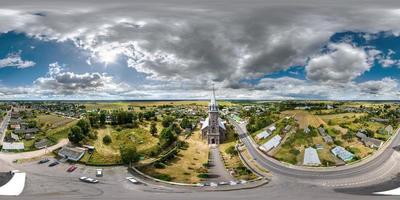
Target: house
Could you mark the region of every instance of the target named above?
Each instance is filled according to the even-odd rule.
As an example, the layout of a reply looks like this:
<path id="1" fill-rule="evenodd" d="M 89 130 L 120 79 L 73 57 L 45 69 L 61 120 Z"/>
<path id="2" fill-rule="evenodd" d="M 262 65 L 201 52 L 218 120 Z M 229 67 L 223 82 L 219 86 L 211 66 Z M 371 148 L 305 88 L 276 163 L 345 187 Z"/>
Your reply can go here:
<path id="1" fill-rule="evenodd" d="M 303 161 L 303 165 L 313 166 L 317 166 L 322 164 L 321 163 L 317 152 L 316 149 L 312 148 L 313 147 L 309 147 L 305 149 L 305 151 Z"/>
<path id="2" fill-rule="evenodd" d="M 276 147 L 279 145 L 282 139 L 279 135 L 274 136 L 272 139 L 271 139 L 259 147 L 262 151 L 267 152 Z"/>
<path id="3" fill-rule="evenodd" d="M 272 126 L 271 126 L 266 130 L 270 133 L 271 133 L 276 130 L 276 128 L 273 124 Z"/>
<path id="4" fill-rule="evenodd" d="M 37 142 L 36 141 L 34 145 L 36 149 L 41 149 L 45 148 L 49 145 L 49 141 L 46 139 L 41 139 L 41 140 Z"/>
<path id="5" fill-rule="evenodd" d="M 384 142 L 380 140 L 373 138 L 371 138 L 366 135 L 361 131 L 360 131 L 356 133 L 356 137 L 357 137 L 363 142 L 365 146 L 372 148 L 374 148 L 378 149 L 382 146 Z"/>
<path id="6" fill-rule="evenodd" d="M 14 142 L 18 142 L 19 140 L 19 136 L 15 134 L 11 133 L 11 137 Z"/>
<path id="7" fill-rule="evenodd" d="M 32 134 L 28 133 L 29 134 L 25 134 L 24 138 L 27 140 L 30 140 L 35 138 L 36 137 Z"/>
<path id="8" fill-rule="evenodd" d="M 270 134 L 270 133 L 266 131 L 262 131 L 262 132 L 256 135 L 257 140 L 258 139 L 262 139 L 267 138 Z"/>
<path id="9" fill-rule="evenodd" d="M 285 133 L 289 132 L 291 128 L 291 125 L 287 125 L 287 127 L 286 125 L 283 131 Z"/>
<path id="10" fill-rule="evenodd" d="M 393 128 L 391 125 L 389 125 L 385 127 L 384 132 L 387 134 L 393 134 L 394 129 Z"/>
<path id="11" fill-rule="evenodd" d="M 318 130 L 320 134 L 323 138 L 326 143 L 333 143 L 333 140 L 331 136 L 327 134 L 324 128 L 323 127 L 319 127 Z"/>
<path id="12" fill-rule="evenodd" d="M 24 150 L 24 143 L 22 142 L 17 142 L 11 143 L 7 142 L 3 142 L 2 150 L 7 150 L 5 151 L 12 150 Z"/>
<path id="13" fill-rule="evenodd" d="M 59 150 L 58 155 L 64 158 L 75 162 L 80 160 L 83 156 L 85 152 L 85 149 L 80 148 L 76 148 L 64 146 Z"/>
<path id="14" fill-rule="evenodd" d="M 35 134 L 40 131 L 39 130 L 38 128 L 26 128 L 28 129 L 23 129 L 15 130 L 14 132 L 17 134 Z"/>
<path id="15" fill-rule="evenodd" d="M 374 118 L 370 118 L 370 120 L 376 122 L 385 123 L 389 122 L 389 119 L 378 118 L 372 117 Z"/>
<path id="16" fill-rule="evenodd" d="M 354 155 L 354 154 L 351 153 L 344 148 L 340 146 L 337 146 L 335 147 L 331 150 L 332 154 L 338 157 L 344 161 L 347 162 L 347 161 L 351 161 L 353 159 Z"/>

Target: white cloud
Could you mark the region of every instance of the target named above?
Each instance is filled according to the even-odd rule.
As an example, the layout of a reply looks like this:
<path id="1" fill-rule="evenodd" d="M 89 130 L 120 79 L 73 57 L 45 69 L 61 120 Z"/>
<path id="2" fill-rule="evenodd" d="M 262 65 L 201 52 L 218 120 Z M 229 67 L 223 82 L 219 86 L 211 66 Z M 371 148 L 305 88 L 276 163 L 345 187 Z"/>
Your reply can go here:
<path id="1" fill-rule="evenodd" d="M 63 67 L 57 63 L 53 63 L 49 65 L 49 71 L 45 77 L 41 77 L 34 81 L 37 92 L 51 94 L 66 95 L 88 93 L 95 93 L 99 92 L 112 93 L 117 92 L 123 89 L 123 85 L 114 82 L 112 77 L 106 74 L 94 73 L 86 73 L 78 74 L 71 72 L 66 72 Z"/>
<path id="2" fill-rule="evenodd" d="M 328 46 L 328 52 L 323 54 L 312 57 L 306 66 L 307 79 L 320 82 L 335 83 L 346 83 L 351 81 L 365 72 L 369 70 L 372 66 L 367 53 L 363 49 L 355 47 L 350 44 L 344 43 L 330 43 Z"/>
<path id="3" fill-rule="evenodd" d="M 13 53 L 6 55 L 8 56 L 0 60 L 0 68 L 9 67 L 16 67 L 20 69 L 31 67 L 35 65 L 36 63 L 32 61 L 22 60 L 21 56 L 20 55 L 21 53 L 19 52 L 17 53 Z"/>

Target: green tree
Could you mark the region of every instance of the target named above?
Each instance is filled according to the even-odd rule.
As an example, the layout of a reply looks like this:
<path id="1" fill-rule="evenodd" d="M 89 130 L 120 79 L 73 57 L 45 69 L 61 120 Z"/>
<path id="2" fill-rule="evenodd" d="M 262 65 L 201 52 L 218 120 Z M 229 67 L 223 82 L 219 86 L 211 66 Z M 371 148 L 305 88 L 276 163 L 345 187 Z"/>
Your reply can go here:
<path id="1" fill-rule="evenodd" d="M 234 146 L 229 146 L 225 151 L 225 153 L 229 154 L 233 156 L 234 155 L 238 155 L 238 153 Z"/>
<path id="2" fill-rule="evenodd" d="M 107 145 L 111 143 L 112 143 L 112 139 L 109 135 L 105 135 L 103 138 L 103 143 Z"/>
<path id="3" fill-rule="evenodd" d="M 105 125 L 106 119 L 106 113 L 105 112 L 101 112 L 99 116 L 100 125 L 102 126 Z"/>
<path id="4" fill-rule="evenodd" d="M 78 126 L 73 126 L 70 130 L 69 134 L 68 135 L 68 139 L 73 143 L 77 144 L 81 142 L 85 137 L 85 136 L 82 131 L 82 129 Z"/>
<path id="5" fill-rule="evenodd" d="M 88 135 L 91 129 L 91 126 L 89 121 L 85 119 L 81 119 L 77 122 L 77 126 L 79 126 L 81 128 L 82 132 L 83 135 L 86 136 Z"/>
<path id="6" fill-rule="evenodd" d="M 186 117 L 184 117 L 181 122 L 180 125 L 181 128 L 183 129 L 190 128 L 190 129 L 192 128 L 192 124 L 188 118 Z"/>
<path id="7" fill-rule="evenodd" d="M 163 128 L 164 127 L 168 127 L 173 123 L 174 119 L 172 116 L 165 116 L 162 121 Z"/>
<path id="8" fill-rule="evenodd" d="M 152 122 L 150 128 L 150 132 L 153 136 L 157 134 L 157 132 L 156 123 Z"/>
<path id="9" fill-rule="evenodd" d="M 176 137 L 171 127 L 167 127 L 169 128 L 165 128 L 161 131 L 160 136 L 160 146 L 163 147 L 169 146 L 171 144 L 175 141 Z"/>
<path id="10" fill-rule="evenodd" d="M 139 161 L 140 157 L 139 153 L 138 153 L 136 148 L 133 143 L 129 143 L 129 144 L 122 145 L 120 148 L 120 153 L 122 162 L 126 164 L 134 163 L 138 161 Z"/>

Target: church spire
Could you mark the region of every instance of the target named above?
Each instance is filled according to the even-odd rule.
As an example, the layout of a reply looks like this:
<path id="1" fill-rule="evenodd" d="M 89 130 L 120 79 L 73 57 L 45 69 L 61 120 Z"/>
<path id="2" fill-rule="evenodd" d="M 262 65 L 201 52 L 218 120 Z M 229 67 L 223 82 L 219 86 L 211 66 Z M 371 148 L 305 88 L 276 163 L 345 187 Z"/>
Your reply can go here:
<path id="1" fill-rule="evenodd" d="M 215 95 L 215 91 L 214 86 L 213 84 L 213 89 L 211 98 L 209 106 L 209 111 L 218 111 L 218 107 Z"/>

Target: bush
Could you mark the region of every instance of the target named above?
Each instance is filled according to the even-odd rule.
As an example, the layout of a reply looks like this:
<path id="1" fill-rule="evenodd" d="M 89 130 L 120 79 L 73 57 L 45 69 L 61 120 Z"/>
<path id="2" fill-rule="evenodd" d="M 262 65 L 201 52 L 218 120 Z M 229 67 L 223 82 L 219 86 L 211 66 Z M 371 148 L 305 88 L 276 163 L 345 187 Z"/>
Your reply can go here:
<path id="1" fill-rule="evenodd" d="M 161 180 L 167 181 L 171 181 L 172 179 L 172 177 L 170 175 L 166 174 L 157 174 L 159 175 L 155 175 L 154 177 Z"/>
<path id="2" fill-rule="evenodd" d="M 110 136 L 108 135 L 107 135 L 103 137 L 103 143 L 107 145 L 113 142 L 112 141 L 112 140 Z"/>
<path id="3" fill-rule="evenodd" d="M 197 177 L 200 178 L 207 178 L 210 176 L 206 173 L 200 173 L 202 174 L 198 174 Z"/>
<path id="4" fill-rule="evenodd" d="M 155 168 L 159 169 L 163 169 L 167 166 L 163 163 L 161 162 L 155 162 L 154 165 Z"/>
<path id="5" fill-rule="evenodd" d="M 225 151 L 225 153 L 232 155 L 238 155 L 238 153 L 234 146 L 229 146 Z"/>
<path id="6" fill-rule="evenodd" d="M 294 155 L 296 155 L 296 156 L 300 154 L 300 151 L 296 149 L 290 149 L 289 152 Z"/>

